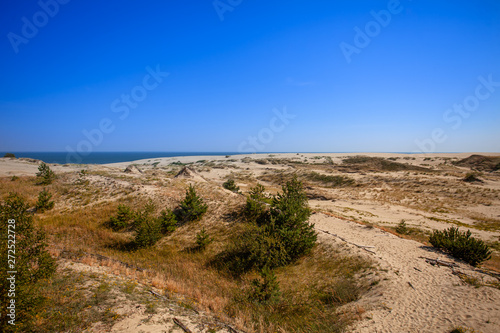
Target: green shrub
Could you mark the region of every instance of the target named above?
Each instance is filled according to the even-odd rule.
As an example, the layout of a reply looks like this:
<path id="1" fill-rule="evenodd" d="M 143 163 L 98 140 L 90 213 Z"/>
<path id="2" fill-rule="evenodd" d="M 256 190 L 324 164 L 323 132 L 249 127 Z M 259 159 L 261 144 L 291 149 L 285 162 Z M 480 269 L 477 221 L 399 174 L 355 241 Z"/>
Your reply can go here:
<path id="1" fill-rule="evenodd" d="M 205 250 L 206 248 L 213 240 L 209 235 L 203 227 L 202 230 L 196 234 L 196 238 L 195 247 L 196 250 L 201 251 Z"/>
<path id="2" fill-rule="evenodd" d="M 200 220 L 207 210 L 208 206 L 204 204 L 203 199 L 198 196 L 194 188 L 191 184 L 186 191 L 186 195 L 184 199 L 180 204 L 180 206 L 175 212 L 177 219 L 180 223 L 185 223 L 187 222 Z"/>
<path id="3" fill-rule="evenodd" d="M 41 180 L 39 184 L 46 185 L 51 184 L 56 177 L 55 173 L 51 170 L 49 166 L 43 162 L 39 166 L 38 170 L 40 171 L 35 175 Z"/>
<path id="4" fill-rule="evenodd" d="M 232 179 L 228 179 L 227 181 L 223 183 L 223 186 L 224 188 L 233 192 L 238 193 L 240 189 L 239 187 L 235 185 L 235 181 Z"/>
<path id="5" fill-rule="evenodd" d="M 11 153 L 5 153 L 4 157 L 7 158 L 15 158 L 15 154 Z"/>
<path id="6" fill-rule="evenodd" d="M 230 247 L 216 258 L 215 263 L 224 267 L 232 274 L 237 276 L 255 267 L 261 269 L 265 267 L 271 269 L 289 264 L 310 251 L 316 243 L 317 236 L 312 225 L 307 222 L 311 212 L 307 204 L 307 197 L 302 187 L 302 183 L 295 177 L 283 187 L 283 193 L 274 197 L 269 211 L 263 213 L 258 219 L 257 224 L 250 224 L 245 232 L 234 239 Z"/>
<path id="7" fill-rule="evenodd" d="M 256 186 L 250 189 L 250 195 L 247 199 L 245 207 L 243 211 L 243 214 L 248 221 L 254 222 L 261 217 L 266 210 L 266 204 L 269 198 L 264 194 L 265 189 L 263 185 L 257 184 Z"/>
<path id="8" fill-rule="evenodd" d="M 324 183 L 324 184 L 332 187 L 336 187 L 349 186 L 355 184 L 354 179 L 345 176 L 333 175 L 326 175 L 320 174 L 316 172 L 311 172 L 307 174 L 306 173 L 306 178 L 312 181 L 317 182 Z"/>
<path id="9" fill-rule="evenodd" d="M 279 284 L 273 271 L 266 267 L 264 267 L 260 273 L 262 280 L 256 279 L 252 280 L 252 286 L 249 295 L 249 299 L 260 304 L 265 304 L 265 305 L 278 303 L 280 299 L 281 295 Z"/>
<path id="10" fill-rule="evenodd" d="M 134 241 L 135 245 L 139 248 L 148 247 L 155 245 L 162 237 L 162 219 L 153 217 L 148 206 L 142 211 L 136 213 L 135 221 L 136 229 L 136 235 Z"/>
<path id="11" fill-rule="evenodd" d="M 478 178 L 476 174 L 472 173 L 467 173 L 465 177 L 464 176 L 463 181 L 468 182 L 482 182 L 482 180 Z"/>
<path id="12" fill-rule="evenodd" d="M 451 227 L 443 231 L 439 231 L 435 230 L 430 237 L 429 240 L 433 246 L 449 253 L 455 257 L 463 260 L 473 266 L 476 266 L 482 262 L 490 259 L 492 251 L 489 248 L 484 242 L 471 236 L 470 229 L 465 232 L 461 232 L 457 227 Z"/>
<path id="13" fill-rule="evenodd" d="M 20 178 L 19 177 L 14 175 L 14 176 L 11 177 L 11 181 L 16 181 Z"/>
<path id="14" fill-rule="evenodd" d="M 303 255 L 308 253 L 316 243 L 317 237 L 313 225 L 307 222 L 311 214 L 311 210 L 308 206 L 308 201 L 307 196 L 303 189 L 302 183 L 295 176 L 292 180 L 286 183 L 282 188 L 283 192 L 274 197 L 269 213 L 265 219 L 261 219 L 261 223 L 267 224 L 273 232 L 279 237 L 283 243 L 291 262 Z"/>
<path id="15" fill-rule="evenodd" d="M 169 234 L 175 231 L 177 224 L 176 216 L 175 215 L 172 210 L 168 209 L 161 211 L 159 218 L 161 226 L 161 230 L 163 234 Z"/>
<path id="16" fill-rule="evenodd" d="M 23 331 L 24 324 L 23 319 L 32 317 L 38 309 L 37 307 L 40 302 L 38 287 L 39 282 L 52 276 L 55 271 L 56 265 L 54 260 L 47 251 L 46 237 L 44 233 L 33 224 L 33 217 L 28 211 L 28 206 L 23 198 L 17 194 L 11 193 L 0 206 L 0 261 L 0 298 L 1 310 L 0 331 L 4 332 L 17 331 Z M 15 292 L 16 320 L 16 327 L 8 325 L 6 307 L 12 297 L 9 296 L 10 282 L 6 279 L 13 275 L 6 272 L 15 271 L 16 288 Z M 13 249 L 10 235 L 12 235 L 15 230 L 15 263 L 8 260 L 9 249 Z M 7 226 L 15 224 L 15 229 Z"/>
<path id="17" fill-rule="evenodd" d="M 396 232 L 400 234 L 405 235 L 409 234 L 409 231 L 406 224 L 405 220 L 403 219 L 398 225 L 395 229 Z"/>
<path id="18" fill-rule="evenodd" d="M 125 205 L 120 205 L 118 206 L 118 210 L 116 216 L 110 218 L 109 225 L 112 229 L 116 231 L 121 230 L 128 227 L 134 221 L 135 215 L 135 214 L 131 208 Z"/>
<path id="19" fill-rule="evenodd" d="M 54 206 L 54 201 L 50 201 L 51 197 L 52 199 L 52 194 L 48 191 L 45 189 L 40 192 L 38 196 L 38 200 L 36 204 L 36 210 L 40 212 L 43 212 L 47 210 L 51 210 Z"/>

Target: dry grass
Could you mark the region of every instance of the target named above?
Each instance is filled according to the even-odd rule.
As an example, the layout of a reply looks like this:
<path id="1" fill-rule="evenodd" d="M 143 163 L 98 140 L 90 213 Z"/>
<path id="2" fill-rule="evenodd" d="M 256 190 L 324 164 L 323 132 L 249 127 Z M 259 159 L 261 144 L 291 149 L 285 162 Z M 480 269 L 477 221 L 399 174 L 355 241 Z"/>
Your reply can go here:
<path id="1" fill-rule="evenodd" d="M 366 290 L 369 283 L 363 279 L 355 280 L 356 274 L 371 269 L 369 263 L 356 257 L 347 257 L 332 248 L 317 246 L 312 254 L 289 267 L 278 269 L 277 274 L 283 295 L 282 301 L 271 309 L 250 302 L 240 291 L 249 289 L 251 279 L 257 277 L 253 271 L 237 280 L 209 265 L 213 258 L 224 249 L 232 237 L 243 231 L 243 225 L 232 212 L 237 211 L 246 202 L 243 196 L 230 196 L 210 183 L 196 184 L 196 190 L 209 206 L 208 214 L 199 222 L 188 224 L 178 228 L 174 233 L 164 238 L 155 247 L 132 251 L 128 250 L 126 245 L 133 239 L 133 232 L 115 232 L 104 225 L 116 212 L 118 204 L 127 204 L 135 209 L 143 207 L 148 198 L 152 198 L 158 210 L 174 207 L 181 199 L 187 186 L 184 180 L 168 180 L 168 188 L 157 187 L 152 191 L 147 187 L 165 179 L 152 177 L 147 181 L 100 172 L 83 175 L 69 174 L 62 176 L 46 188 L 54 194 L 55 209 L 36 215 L 36 222 L 46 231 L 52 253 L 56 255 L 63 250 L 69 250 L 77 256 L 85 252 L 104 255 L 115 260 L 98 264 L 110 266 L 113 271 L 162 290 L 164 294 L 176 298 L 186 306 L 207 311 L 236 326 L 249 332 L 274 331 L 307 332 L 313 331 L 339 332 L 356 317 L 355 313 L 346 310 L 344 315 L 337 315 L 338 304 L 327 302 L 332 292 L 359 295 Z M 0 198 L 13 190 L 23 195 L 30 202 L 34 203 L 41 187 L 34 185 L 36 179 L 27 177 L 15 181 L 5 178 L 0 178 Z M 195 236 L 203 227 L 214 240 L 204 252 L 187 251 L 195 244 Z M 99 313 L 80 318 L 64 319 L 82 328 L 106 314 Z M 96 259 L 83 256 L 79 260 L 88 264 L 97 264 Z M 65 316 L 80 311 L 73 306 L 61 312 Z M 147 269 L 140 273 L 116 261 Z M 66 273 L 59 273 L 55 279 L 59 285 Z M 42 327 L 49 327 L 46 319 L 40 320 Z M 240 173 L 242 179 L 247 177 L 247 173 Z"/>

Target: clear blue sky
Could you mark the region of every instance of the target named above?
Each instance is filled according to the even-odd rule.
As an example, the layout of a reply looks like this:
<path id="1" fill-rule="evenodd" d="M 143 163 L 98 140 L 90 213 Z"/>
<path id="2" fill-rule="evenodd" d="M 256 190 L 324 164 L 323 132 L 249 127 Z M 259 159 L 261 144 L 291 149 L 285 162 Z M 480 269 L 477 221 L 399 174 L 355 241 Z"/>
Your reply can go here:
<path id="1" fill-rule="evenodd" d="M 0 151 L 236 151 L 366 152 L 425 151 L 500 151 L 500 4 L 499 0 L 457 1 L 403 0 L 399 1 L 199 0 L 155 1 L 3 0 L 0 5 Z M 454 104 L 467 104 L 468 110 L 453 109 Z M 155 79 L 150 73 L 159 70 Z"/>

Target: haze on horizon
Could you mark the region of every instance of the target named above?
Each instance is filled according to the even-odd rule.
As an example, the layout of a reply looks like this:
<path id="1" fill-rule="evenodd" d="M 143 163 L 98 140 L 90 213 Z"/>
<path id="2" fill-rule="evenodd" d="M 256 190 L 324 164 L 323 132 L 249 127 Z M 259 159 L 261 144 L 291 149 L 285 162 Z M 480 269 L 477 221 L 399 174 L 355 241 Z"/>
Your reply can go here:
<path id="1" fill-rule="evenodd" d="M 500 152 L 500 2 L 495 0 L 465 1 L 394 0 L 386 1 L 256 1 L 234 0 L 183 1 L 109 1 L 104 3 L 62 0 L 18 1 L 7 0 L 0 3 L 0 23 L 2 39 L 0 46 L 0 151 L 62 151 L 80 153 L 113 151 L 282 152 Z"/>

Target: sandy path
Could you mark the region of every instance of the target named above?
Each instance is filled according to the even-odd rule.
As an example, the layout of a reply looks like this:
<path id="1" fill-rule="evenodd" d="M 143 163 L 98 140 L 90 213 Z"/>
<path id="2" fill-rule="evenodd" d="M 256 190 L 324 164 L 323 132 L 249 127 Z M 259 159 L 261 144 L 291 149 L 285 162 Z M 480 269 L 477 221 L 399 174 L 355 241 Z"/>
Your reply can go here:
<path id="1" fill-rule="evenodd" d="M 352 332 L 449 332 L 453 327 L 460 326 L 473 328 L 477 331 L 485 333 L 500 333 L 500 290 L 489 287 L 476 288 L 470 285 L 466 285 L 447 267 L 431 266 L 421 256 L 449 261 L 453 260 L 424 247 L 418 242 L 404 239 L 375 228 L 367 228 L 362 225 L 321 214 L 315 214 L 310 218 L 317 228 L 337 235 L 352 243 L 371 246 L 375 254 L 371 254 L 352 245 L 353 250 L 373 258 L 380 266 L 381 282 L 357 303 L 367 310 L 366 319 L 357 323 Z M 336 237 L 320 232 L 320 239 L 328 242 L 345 243 Z M 460 271 L 469 274 L 479 274 L 472 271 L 470 267 L 458 262 Z M 491 278 L 483 275 L 483 279 Z"/>

